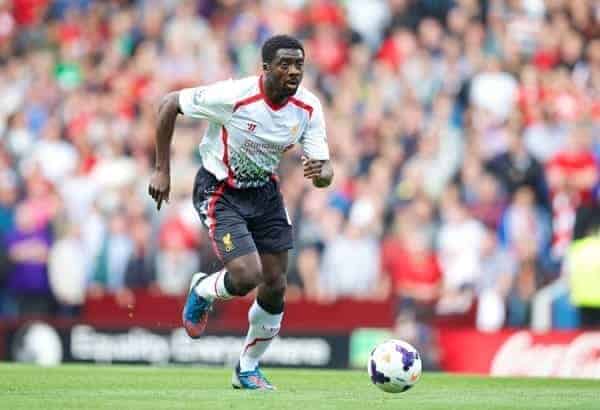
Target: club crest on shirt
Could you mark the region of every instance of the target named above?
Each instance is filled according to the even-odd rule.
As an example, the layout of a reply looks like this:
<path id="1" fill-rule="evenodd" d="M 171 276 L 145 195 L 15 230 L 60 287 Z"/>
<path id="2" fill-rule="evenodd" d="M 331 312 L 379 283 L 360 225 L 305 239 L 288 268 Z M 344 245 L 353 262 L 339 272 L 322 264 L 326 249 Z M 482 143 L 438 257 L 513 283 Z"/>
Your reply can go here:
<path id="1" fill-rule="evenodd" d="M 233 243 L 232 238 L 230 233 L 228 233 L 223 236 L 222 241 L 224 245 L 226 253 L 227 252 L 231 252 L 235 247 Z"/>
<path id="2" fill-rule="evenodd" d="M 298 131 L 299 126 L 298 125 L 298 124 L 295 125 L 290 128 L 290 131 L 291 135 L 295 137 Z"/>

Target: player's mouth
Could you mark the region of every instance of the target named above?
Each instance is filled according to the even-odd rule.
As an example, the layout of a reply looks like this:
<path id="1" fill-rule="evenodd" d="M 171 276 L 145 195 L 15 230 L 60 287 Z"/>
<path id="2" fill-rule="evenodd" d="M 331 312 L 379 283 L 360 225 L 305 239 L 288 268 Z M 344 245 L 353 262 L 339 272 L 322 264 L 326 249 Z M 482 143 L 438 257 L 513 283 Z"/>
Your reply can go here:
<path id="1" fill-rule="evenodd" d="M 298 88 L 299 84 L 299 80 L 289 80 L 286 82 L 286 86 L 289 88 L 294 89 Z"/>

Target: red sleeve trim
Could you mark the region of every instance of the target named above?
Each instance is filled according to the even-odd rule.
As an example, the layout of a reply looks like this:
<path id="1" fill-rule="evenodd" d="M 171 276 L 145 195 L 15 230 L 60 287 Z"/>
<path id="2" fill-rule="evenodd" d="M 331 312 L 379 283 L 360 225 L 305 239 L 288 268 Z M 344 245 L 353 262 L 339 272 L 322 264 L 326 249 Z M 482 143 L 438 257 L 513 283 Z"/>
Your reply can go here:
<path id="1" fill-rule="evenodd" d="M 273 110 L 279 110 L 286 106 L 288 102 L 289 102 L 307 111 L 311 119 L 313 111 L 314 110 L 312 106 L 303 102 L 295 97 L 291 97 L 282 104 L 276 104 L 269 100 L 267 96 L 264 91 L 262 80 L 262 75 L 259 78 L 259 93 L 246 98 L 235 103 L 233 110 L 234 112 L 241 107 L 262 100 Z"/>
<path id="2" fill-rule="evenodd" d="M 239 108 L 242 106 L 246 105 L 251 104 L 262 99 L 264 95 L 260 94 L 256 94 L 235 103 L 233 110 L 234 112 Z"/>
<path id="3" fill-rule="evenodd" d="M 309 118 L 313 117 L 312 116 L 313 110 L 313 106 L 309 105 L 294 97 L 290 97 L 289 101 L 295 105 L 307 111 L 309 115 Z"/>

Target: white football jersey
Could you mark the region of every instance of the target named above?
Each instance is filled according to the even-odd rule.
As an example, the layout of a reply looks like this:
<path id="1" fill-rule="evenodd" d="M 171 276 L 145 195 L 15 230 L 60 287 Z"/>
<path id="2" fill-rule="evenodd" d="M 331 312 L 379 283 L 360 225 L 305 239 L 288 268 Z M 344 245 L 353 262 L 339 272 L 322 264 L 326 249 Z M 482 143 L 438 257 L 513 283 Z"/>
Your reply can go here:
<path id="1" fill-rule="evenodd" d="M 228 185 L 237 188 L 264 186 L 276 172 L 283 153 L 299 142 L 302 146 L 304 153 L 308 158 L 318 160 L 328 160 L 329 156 L 324 117 L 318 97 L 302 87 L 282 105 L 275 105 L 266 97 L 262 85 L 262 77 L 253 76 L 237 80 L 229 80 L 215 83 L 211 85 L 184 89 L 179 92 L 179 104 L 183 115 L 209 120 L 209 127 L 199 147 L 203 166 L 220 180 L 226 180 Z"/>

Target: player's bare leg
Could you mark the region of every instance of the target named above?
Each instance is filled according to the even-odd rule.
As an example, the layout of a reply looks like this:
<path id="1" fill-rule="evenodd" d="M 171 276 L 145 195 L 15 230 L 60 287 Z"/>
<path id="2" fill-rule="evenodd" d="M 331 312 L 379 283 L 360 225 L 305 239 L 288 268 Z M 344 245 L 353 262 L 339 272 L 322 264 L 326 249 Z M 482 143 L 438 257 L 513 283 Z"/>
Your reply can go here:
<path id="1" fill-rule="evenodd" d="M 239 388 L 249 388 L 272 389 L 273 387 L 259 370 L 259 361 L 275 337 L 279 332 L 283 316 L 284 302 L 284 296 L 287 282 L 286 278 L 288 251 L 274 254 L 260 254 L 263 270 L 262 275 L 263 281 L 258 287 L 257 297 L 249 311 L 249 328 L 238 366 L 237 366 L 232 379 L 233 386 Z"/>

